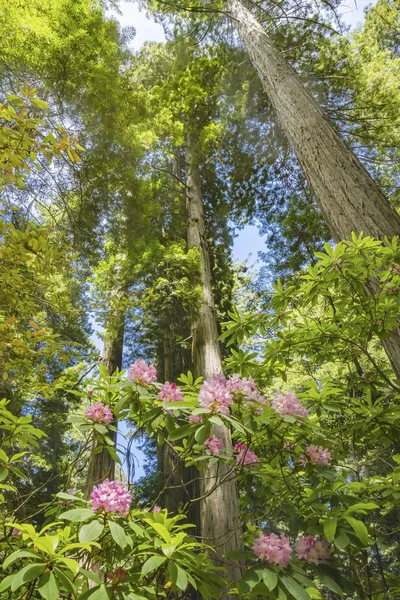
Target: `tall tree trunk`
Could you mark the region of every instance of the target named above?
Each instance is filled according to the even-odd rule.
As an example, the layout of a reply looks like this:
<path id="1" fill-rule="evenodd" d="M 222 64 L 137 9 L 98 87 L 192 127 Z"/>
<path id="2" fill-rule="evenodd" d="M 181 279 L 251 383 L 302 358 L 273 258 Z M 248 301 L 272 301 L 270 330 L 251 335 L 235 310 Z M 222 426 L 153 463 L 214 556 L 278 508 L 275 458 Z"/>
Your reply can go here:
<path id="1" fill-rule="evenodd" d="M 121 306 L 121 301 L 126 293 L 126 290 L 119 289 L 114 295 L 116 308 L 112 312 L 108 320 L 105 334 L 102 361 L 108 372 L 111 376 L 117 369 L 122 370 L 123 345 L 125 324 L 125 311 Z M 106 478 L 113 480 L 115 476 L 115 461 L 110 455 L 108 451 L 104 448 L 99 454 L 94 454 L 95 443 L 89 461 L 86 480 L 85 491 L 85 497 L 89 498 L 92 492 L 93 486 L 101 482 Z M 117 432 L 110 431 L 109 436 L 116 445 Z"/>
<path id="2" fill-rule="evenodd" d="M 295 72 L 276 48 L 260 24 L 240 0 L 226 0 L 242 41 L 259 75 L 266 93 L 273 105 L 281 125 L 298 159 L 317 202 L 335 240 L 351 239 L 351 232 L 362 233 L 383 240 L 386 235 L 389 239 L 400 234 L 400 217 L 352 151 L 327 118 L 320 107 L 301 83 Z M 384 341 L 385 350 L 396 374 L 400 380 L 400 330 L 396 327 L 390 339 Z"/>
<path id="3" fill-rule="evenodd" d="M 187 140 L 186 157 L 187 217 L 187 239 L 189 248 L 197 247 L 200 253 L 202 293 L 203 297 L 198 316 L 192 328 L 192 348 L 195 376 L 211 377 L 222 372 L 222 365 L 214 303 L 209 250 L 206 235 L 199 166 L 196 154 L 196 141 L 189 136 Z M 230 581 L 238 580 L 241 576 L 240 569 L 222 557 L 227 551 L 241 547 L 241 531 L 239 517 L 237 485 L 234 477 L 230 476 L 222 483 L 230 468 L 221 464 L 208 467 L 200 476 L 200 525 L 202 539 L 216 550 L 216 560 L 227 568 Z M 230 429 L 223 426 L 213 426 L 213 434 L 222 440 L 225 448 L 232 448 Z"/>

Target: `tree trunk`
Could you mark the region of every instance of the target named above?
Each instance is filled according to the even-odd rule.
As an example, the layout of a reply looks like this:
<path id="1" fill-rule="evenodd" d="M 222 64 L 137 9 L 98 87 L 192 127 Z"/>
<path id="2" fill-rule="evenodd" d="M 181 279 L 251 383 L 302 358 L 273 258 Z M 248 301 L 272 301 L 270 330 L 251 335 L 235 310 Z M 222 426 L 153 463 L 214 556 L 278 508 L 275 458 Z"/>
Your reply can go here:
<path id="1" fill-rule="evenodd" d="M 115 294 L 116 306 L 108 320 L 104 341 L 102 361 L 108 372 L 111 376 L 117 369 L 121 370 L 122 366 L 123 346 L 125 323 L 125 310 L 120 307 L 120 302 L 127 291 L 119 289 Z M 85 489 L 85 497 L 90 498 L 94 485 L 98 484 L 108 477 L 112 481 L 115 477 L 115 461 L 110 455 L 108 451 L 104 449 L 99 454 L 92 454 L 95 447 L 94 443 L 89 461 Z M 109 437 L 113 440 L 115 446 L 117 438 L 117 432 L 109 431 Z M 114 421 L 113 425 L 117 425 Z"/>
<path id="2" fill-rule="evenodd" d="M 187 219 L 187 239 L 189 248 L 197 247 L 200 253 L 202 290 L 203 298 L 197 319 L 192 328 L 192 348 L 195 376 L 211 377 L 222 372 L 222 364 L 218 338 L 218 333 L 213 294 L 209 250 L 206 236 L 199 167 L 193 138 L 188 137 L 186 153 Z M 239 520 L 238 497 L 236 481 L 233 475 L 227 477 L 227 481 L 221 483 L 230 467 L 220 464 L 208 467 L 200 476 L 200 492 L 202 499 L 200 503 L 200 524 L 202 540 L 216 550 L 217 562 L 227 568 L 229 580 L 232 582 L 239 579 L 241 575 L 239 568 L 223 557 L 226 552 L 241 547 L 241 529 Z M 222 440 L 225 448 L 232 449 L 230 429 L 223 426 L 214 426 L 212 433 Z"/>
<path id="3" fill-rule="evenodd" d="M 301 165 L 310 187 L 335 240 L 351 239 L 351 232 L 366 234 L 382 240 L 400 234 L 400 217 L 352 151 L 327 118 L 317 103 L 301 83 L 295 72 L 276 48 L 262 27 L 248 9 L 238 0 L 226 0 L 242 41 L 261 79 L 264 89 L 273 105 L 281 125 Z M 385 350 L 396 374 L 400 380 L 400 331 L 396 327 L 390 339 L 384 341 Z"/>

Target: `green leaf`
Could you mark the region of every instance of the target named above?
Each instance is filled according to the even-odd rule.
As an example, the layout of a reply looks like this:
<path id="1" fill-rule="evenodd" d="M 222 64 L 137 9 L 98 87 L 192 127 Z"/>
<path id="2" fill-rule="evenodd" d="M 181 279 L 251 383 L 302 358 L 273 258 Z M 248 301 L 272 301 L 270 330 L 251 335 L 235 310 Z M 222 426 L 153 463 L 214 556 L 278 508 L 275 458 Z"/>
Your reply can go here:
<path id="1" fill-rule="evenodd" d="M 369 543 L 369 536 L 368 531 L 364 523 L 359 520 L 349 516 L 345 516 L 346 521 L 347 521 L 354 531 L 356 535 L 362 543 L 362 544 L 367 546 Z"/>
<path id="2" fill-rule="evenodd" d="M 0 482 L 6 480 L 9 474 L 9 470 L 8 469 L 4 467 L 0 467 Z"/>
<path id="3" fill-rule="evenodd" d="M 91 542 L 97 539 L 102 533 L 104 529 L 104 524 L 98 520 L 94 520 L 94 521 L 82 526 L 79 532 L 79 541 L 82 543 L 87 542 Z"/>
<path id="4" fill-rule="evenodd" d="M 53 571 L 56 578 L 60 585 L 64 587 L 69 593 L 76 594 L 77 590 L 76 586 L 74 584 L 65 573 L 55 566 Z"/>
<path id="5" fill-rule="evenodd" d="M 298 584 L 292 577 L 288 576 L 282 576 L 280 579 L 283 584 L 289 593 L 297 600 L 310 600 L 310 597 L 307 591 Z"/>
<path id="6" fill-rule="evenodd" d="M 169 432 L 168 439 L 171 441 L 175 441 L 183 438 L 187 436 L 191 433 L 193 429 L 193 425 L 184 425 L 179 427 L 170 433 Z"/>
<path id="7" fill-rule="evenodd" d="M 47 110 L 48 108 L 48 104 L 44 101 L 40 99 L 36 98 L 31 98 L 30 100 L 32 105 L 42 110 Z"/>
<path id="8" fill-rule="evenodd" d="M 143 576 L 145 576 L 152 571 L 160 567 L 167 559 L 165 556 L 154 555 L 147 559 L 145 563 L 143 564 L 141 572 Z"/>
<path id="9" fill-rule="evenodd" d="M 339 548 L 343 549 L 347 547 L 349 545 L 350 541 L 344 529 L 340 528 L 339 527 L 338 534 L 335 539 L 335 543 Z"/>
<path id="10" fill-rule="evenodd" d="M 13 580 L 15 576 L 15 574 L 11 574 L 13 575 L 9 575 L 3 579 L 0 583 L 0 593 L 1 593 L 10 587 Z"/>
<path id="11" fill-rule="evenodd" d="M 144 521 L 150 525 L 163 539 L 165 542 L 169 543 L 171 540 L 171 536 L 165 526 L 159 523 L 152 521 L 149 519 L 144 519 Z"/>
<path id="12" fill-rule="evenodd" d="M 91 600 L 109 600 L 109 596 L 107 590 L 104 585 L 101 585 L 101 586 L 93 591 L 88 597 Z"/>
<path id="13" fill-rule="evenodd" d="M 108 524 L 112 536 L 117 545 L 123 549 L 130 543 L 130 538 L 126 534 L 123 528 L 117 523 L 113 521 L 109 521 Z"/>
<path id="14" fill-rule="evenodd" d="M 341 596 L 343 596 L 343 592 L 342 590 L 334 578 L 327 572 L 322 568 L 318 570 L 318 577 L 321 583 L 333 592 Z"/>
<path id="15" fill-rule="evenodd" d="M 263 574 L 262 572 L 263 580 L 268 590 L 271 591 L 275 588 L 278 582 L 278 578 L 275 572 L 271 570 L 267 569 L 263 569 Z"/>
<path id="16" fill-rule="evenodd" d="M 348 508 L 344 514 L 344 516 L 350 515 L 354 512 L 365 511 L 370 511 L 375 509 L 379 509 L 379 506 L 375 503 L 370 502 L 372 503 L 359 503 L 355 504 Z"/>
<path id="17" fill-rule="evenodd" d="M 188 583 L 188 579 L 186 574 L 184 570 L 175 563 L 171 562 L 168 567 L 168 572 L 171 579 L 177 587 L 183 591 L 187 588 Z"/>
<path id="18" fill-rule="evenodd" d="M 16 573 L 11 584 L 11 591 L 13 592 L 17 590 L 18 588 L 34 579 L 44 572 L 46 565 L 45 563 L 34 563 L 26 566 Z"/>
<path id="19" fill-rule="evenodd" d="M 324 523 L 324 532 L 325 536 L 329 542 L 333 542 L 334 537 L 336 532 L 338 520 L 337 518 L 333 518 L 326 520 Z"/>
<path id="20" fill-rule="evenodd" d="M 65 512 L 60 515 L 60 519 L 68 520 L 72 522 L 82 522 L 94 517 L 94 513 L 91 509 L 83 508 L 76 508 L 78 509 L 73 509 Z"/>
<path id="21" fill-rule="evenodd" d="M 2 565 L 4 570 L 5 570 L 12 564 L 17 560 L 20 558 L 40 558 L 39 554 L 33 551 L 25 550 L 17 550 L 11 554 L 4 560 L 3 565 Z"/>
<path id="22" fill-rule="evenodd" d="M 203 444 L 209 437 L 211 432 L 211 428 L 209 424 L 206 424 L 197 429 L 195 433 L 195 437 L 196 441 L 200 444 Z"/>
<path id="23" fill-rule="evenodd" d="M 58 584 L 53 572 L 46 572 L 41 576 L 38 586 L 38 590 L 42 597 L 46 600 L 53 600 L 59 597 L 59 589 Z"/>

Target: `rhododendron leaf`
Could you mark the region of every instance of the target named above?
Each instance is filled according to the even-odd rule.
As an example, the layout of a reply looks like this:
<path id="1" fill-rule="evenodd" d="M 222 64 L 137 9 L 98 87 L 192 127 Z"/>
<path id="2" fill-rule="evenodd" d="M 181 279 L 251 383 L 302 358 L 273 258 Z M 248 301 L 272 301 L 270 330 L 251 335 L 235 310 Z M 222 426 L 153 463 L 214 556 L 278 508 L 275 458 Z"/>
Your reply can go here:
<path id="1" fill-rule="evenodd" d="M 77 509 L 73 509 L 65 512 L 60 515 L 60 519 L 68 520 L 74 522 L 82 522 L 94 517 L 95 513 L 91 509 L 83 508 L 79 508 Z"/>
<path id="2" fill-rule="evenodd" d="M 71 571 L 75 576 L 79 571 L 79 563 L 75 560 L 71 558 L 58 556 L 56 561 L 64 563 Z"/>
<path id="3" fill-rule="evenodd" d="M 216 416 L 213 416 L 209 418 L 209 421 L 217 425 L 224 425 L 224 423 L 222 419 Z"/>
<path id="4" fill-rule="evenodd" d="M 11 584 L 11 591 L 13 592 L 23 585 L 34 579 L 44 572 L 46 565 L 45 563 L 34 563 L 26 566 L 16 573 Z"/>
<path id="5" fill-rule="evenodd" d="M 335 543 L 338 547 L 343 549 L 347 547 L 348 546 L 350 542 L 349 538 L 346 533 L 343 529 L 339 528 L 338 533 L 335 538 Z"/>
<path id="6" fill-rule="evenodd" d="M 278 595 L 277 600 L 287 600 L 287 596 L 284 590 L 280 587 L 278 589 Z"/>
<path id="7" fill-rule="evenodd" d="M 168 439 L 171 441 L 173 441 L 181 439 L 189 435 L 193 430 L 193 426 L 191 425 L 184 425 L 179 427 L 170 433 L 169 432 Z"/>
<path id="8" fill-rule="evenodd" d="M 110 597 L 105 586 L 102 584 L 101 586 L 97 588 L 92 591 L 87 595 L 84 596 L 86 600 L 86 598 L 93 600 L 110 600 Z"/>
<path id="9" fill-rule="evenodd" d="M 313 587 L 307 587 L 306 590 L 310 596 L 311 599 L 314 600 L 322 600 L 322 598 L 321 594 L 318 589 L 317 589 Z"/>
<path id="10" fill-rule="evenodd" d="M 146 560 L 147 561 L 143 564 L 141 572 L 143 576 L 147 576 L 146 575 L 159 567 L 168 559 L 164 556 L 155 555 Z"/>
<path id="11" fill-rule="evenodd" d="M 20 558 L 39 558 L 39 554 L 33 551 L 27 550 L 17 550 L 11 554 L 7 557 L 5 559 L 2 566 L 5 571 L 11 564 L 12 564 L 17 560 Z"/>
<path id="12" fill-rule="evenodd" d="M 317 572 L 318 578 L 323 585 L 333 592 L 343 597 L 343 592 L 335 579 L 329 573 L 324 567 L 320 567 Z"/>
<path id="13" fill-rule="evenodd" d="M 77 590 L 76 586 L 74 584 L 65 573 L 55 566 L 53 571 L 58 581 L 69 593 L 76 594 Z"/>
<path id="14" fill-rule="evenodd" d="M 79 532 L 79 541 L 84 543 L 85 542 L 91 542 L 95 540 L 100 536 L 104 529 L 104 524 L 98 520 L 94 520 L 94 521 L 82 526 Z"/>
<path id="15" fill-rule="evenodd" d="M 4 467 L 0 467 L 0 481 L 2 481 L 6 480 L 9 474 L 9 470 L 8 469 Z"/>
<path id="16" fill-rule="evenodd" d="M 278 582 L 278 578 L 275 572 L 269 569 L 263 569 L 262 576 L 264 582 L 268 590 L 271 591 L 275 588 Z"/>
<path id="17" fill-rule="evenodd" d="M 262 569 L 256 569 L 252 568 L 247 571 L 242 578 L 238 585 L 238 589 L 240 593 L 248 593 L 249 589 L 255 587 L 259 583 L 262 576 Z"/>
<path id="18" fill-rule="evenodd" d="M 347 521 L 354 531 L 354 532 L 363 545 L 369 545 L 369 536 L 368 531 L 364 523 L 361 521 L 352 517 L 345 516 L 346 521 Z"/>
<path id="19" fill-rule="evenodd" d="M 145 522 L 149 524 L 164 540 L 165 542 L 169 543 L 171 540 L 171 536 L 165 526 L 160 523 L 155 522 L 150 520 L 151 519 L 145 519 Z"/>
<path id="20" fill-rule="evenodd" d="M 364 511 L 369 511 L 377 509 L 379 509 L 379 507 L 376 503 L 370 502 L 372 503 L 359 503 L 355 504 L 348 508 L 344 514 L 344 516 L 352 514 L 354 512 L 362 512 L 364 515 Z"/>
<path id="21" fill-rule="evenodd" d="M 195 438 L 196 440 L 199 444 L 203 444 L 209 437 L 211 432 L 211 426 L 208 424 L 206 424 L 196 430 L 195 434 Z"/>
<path id="22" fill-rule="evenodd" d="M 183 591 L 187 588 L 188 583 L 188 579 L 185 571 L 175 563 L 171 562 L 168 566 L 168 572 L 170 576 L 172 581 L 174 582 L 177 587 Z"/>
<path id="23" fill-rule="evenodd" d="M 333 541 L 336 532 L 338 519 L 336 518 L 332 518 L 327 520 L 324 522 L 324 534 L 328 541 L 331 542 Z"/>
<path id="24" fill-rule="evenodd" d="M 161 413 L 162 409 L 161 407 L 156 407 L 148 412 L 142 416 L 142 422 L 145 423 L 149 422 L 150 421 L 155 417 Z"/>
<path id="25" fill-rule="evenodd" d="M 94 424 L 94 429 L 101 434 L 106 434 L 107 432 L 107 427 L 104 425 L 97 423 Z"/>
<path id="26" fill-rule="evenodd" d="M 38 590 L 42 597 L 46 600 L 53 600 L 59 597 L 58 593 L 59 589 L 58 583 L 53 573 L 54 572 L 46 572 L 40 578 L 38 586 Z"/>
<path id="27" fill-rule="evenodd" d="M 15 576 L 15 573 L 4 578 L 0 583 L 0 593 L 1 593 L 10 587 L 13 580 Z"/>
<path id="28" fill-rule="evenodd" d="M 130 544 L 130 538 L 126 534 L 123 528 L 117 523 L 113 521 L 109 521 L 108 524 L 112 536 L 117 545 L 123 549 Z"/>
<path id="29" fill-rule="evenodd" d="M 288 576 L 282 576 L 280 579 L 283 584 L 289 593 L 297 600 L 310 600 L 310 597 L 307 591 L 298 584 L 292 577 Z"/>
<path id="30" fill-rule="evenodd" d="M 65 492 L 60 492 L 56 494 L 55 497 L 62 499 L 75 501 L 79 501 L 84 502 L 83 499 Z"/>

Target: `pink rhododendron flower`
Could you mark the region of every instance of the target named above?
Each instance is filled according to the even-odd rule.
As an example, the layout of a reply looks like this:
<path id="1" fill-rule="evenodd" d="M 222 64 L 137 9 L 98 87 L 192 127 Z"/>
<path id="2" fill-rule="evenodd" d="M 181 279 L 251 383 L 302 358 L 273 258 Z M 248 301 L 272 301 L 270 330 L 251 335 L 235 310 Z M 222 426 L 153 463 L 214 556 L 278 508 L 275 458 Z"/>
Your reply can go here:
<path id="1" fill-rule="evenodd" d="M 99 423 L 110 424 L 114 418 L 111 410 L 109 406 L 99 401 L 92 404 L 87 410 L 85 414 L 86 418 L 93 421 L 95 423 Z"/>
<path id="2" fill-rule="evenodd" d="M 327 449 L 323 449 L 322 446 L 316 447 L 318 446 L 310 445 L 305 449 L 305 453 L 308 457 L 311 463 L 322 466 L 323 465 L 328 465 L 330 461 L 331 457 L 331 453 Z"/>
<path id="3" fill-rule="evenodd" d="M 102 508 L 106 513 L 118 513 L 121 517 L 126 515 L 129 511 L 132 498 L 129 492 L 123 483 L 118 483 L 107 478 L 104 482 L 93 488 L 90 502 L 93 510 L 95 512 Z"/>
<path id="4" fill-rule="evenodd" d="M 219 456 L 220 452 L 222 448 L 223 444 L 222 440 L 218 439 L 214 434 L 213 436 L 207 439 L 204 443 L 204 447 L 208 449 L 210 453 L 214 455 L 215 456 Z"/>
<path id="5" fill-rule="evenodd" d="M 151 384 L 155 382 L 157 378 L 156 372 L 156 368 L 151 364 L 148 365 L 143 359 L 138 360 L 129 367 L 128 375 L 129 379 L 136 382 L 140 384 Z"/>
<path id="6" fill-rule="evenodd" d="M 122 569 L 122 567 L 118 567 L 115 571 L 111 573 L 107 573 L 107 578 L 111 580 L 114 585 L 118 584 L 121 581 L 128 575 L 128 572 Z"/>
<path id="7" fill-rule="evenodd" d="M 290 563 L 292 551 L 289 538 L 282 533 L 280 536 L 272 533 L 271 535 L 261 534 L 254 542 L 252 549 L 256 556 L 260 559 L 265 559 L 270 563 L 274 563 L 281 567 L 285 567 Z"/>
<path id="8" fill-rule="evenodd" d="M 293 451 L 295 449 L 296 445 L 295 443 L 292 443 L 287 440 L 285 440 L 284 443 L 284 449 L 289 452 Z"/>
<path id="9" fill-rule="evenodd" d="M 236 444 L 234 448 L 235 451 L 238 452 L 236 459 L 237 463 L 244 466 L 257 464 L 259 461 L 257 455 L 249 450 L 246 445 L 242 444 Z"/>
<path id="10" fill-rule="evenodd" d="M 161 389 L 158 395 L 158 398 L 172 402 L 182 402 L 184 398 L 183 391 L 173 383 L 167 382 L 161 386 Z"/>
<path id="11" fill-rule="evenodd" d="M 12 536 L 17 537 L 22 537 L 22 534 L 19 529 L 14 527 L 11 532 Z"/>
<path id="12" fill-rule="evenodd" d="M 272 408 L 281 416 L 285 415 L 289 415 L 303 417 L 308 417 L 308 413 L 306 408 L 301 405 L 299 398 L 293 393 L 291 393 L 284 395 L 279 393 L 272 402 Z"/>
<path id="13" fill-rule="evenodd" d="M 199 394 L 199 402 L 201 406 L 210 410 L 210 412 L 217 412 L 225 415 L 229 415 L 229 407 L 233 401 L 232 397 L 226 386 L 226 379 L 221 373 L 209 379 L 202 384 Z"/>
<path id="14" fill-rule="evenodd" d="M 156 505 L 152 508 L 151 512 L 156 513 L 160 512 L 162 510 L 160 506 Z"/>
<path id="15" fill-rule="evenodd" d="M 255 403 L 267 404 L 267 400 L 262 395 L 259 391 L 252 377 L 246 378 L 240 378 L 240 374 L 234 374 L 227 380 L 226 387 L 234 396 L 239 394 L 243 396 L 243 400 L 246 406 L 249 407 Z M 256 408 L 256 412 L 261 413 L 263 409 L 261 407 Z"/>
<path id="16" fill-rule="evenodd" d="M 318 565 L 327 562 L 330 557 L 330 549 L 328 543 L 323 540 L 318 540 L 312 536 L 305 537 L 301 537 L 297 539 L 294 546 L 296 554 L 299 559 L 303 559 L 310 564 Z"/>
<path id="17" fill-rule="evenodd" d="M 190 415 L 189 418 L 189 422 L 193 424 L 194 423 L 201 423 L 203 420 L 201 415 Z"/>

